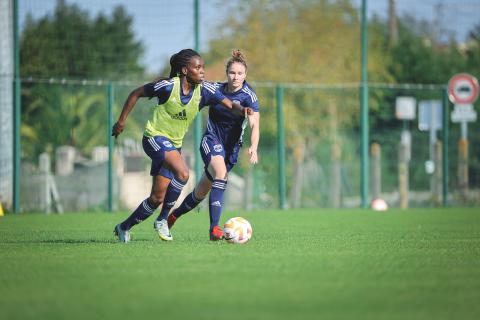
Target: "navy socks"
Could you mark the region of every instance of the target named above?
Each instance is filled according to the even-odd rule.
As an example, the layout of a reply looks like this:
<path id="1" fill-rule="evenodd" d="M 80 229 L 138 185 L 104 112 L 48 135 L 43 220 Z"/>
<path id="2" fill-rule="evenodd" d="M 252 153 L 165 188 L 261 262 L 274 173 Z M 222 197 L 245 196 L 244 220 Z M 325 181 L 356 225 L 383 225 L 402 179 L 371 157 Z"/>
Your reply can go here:
<path id="1" fill-rule="evenodd" d="M 137 224 L 147 219 L 154 211 L 157 207 L 151 205 L 147 198 L 143 201 L 131 215 L 123 222 L 122 222 L 120 226 L 122 230 L 128 230 L 130 229 Z"/>
<path id="2" fill-rule="evenodd" d="M 212 188 L 210 192 L 209 201 L 210 225 L 210 232 L 214 226 L 218 225 L 222 211 L 222 209 L 224 198 L 224 192 L 226 188 L 227 182 L 226 180 L 215 179 L 212 184 Z"/>
<path id="3" fill-rule="evenodd" d="M 167 219 L 169 212 L 171 209 L 175 204 L 182 190 L 186 183 L 181 181 L 176 178 L 172 179 L 167 189 L 164 201 L 163 206 L 159 215 L 156 220 L 159 221 L 163 219 Z"/>
<path id="4" fill-rule="evenodd" d="M 195 208 L 203 199 L 196 199 L 195 195 L 193 190 L 191 193 L 187 195 L 187 196 L 179 207 L 174 210 L 172 214 L 177 218 Z"/>

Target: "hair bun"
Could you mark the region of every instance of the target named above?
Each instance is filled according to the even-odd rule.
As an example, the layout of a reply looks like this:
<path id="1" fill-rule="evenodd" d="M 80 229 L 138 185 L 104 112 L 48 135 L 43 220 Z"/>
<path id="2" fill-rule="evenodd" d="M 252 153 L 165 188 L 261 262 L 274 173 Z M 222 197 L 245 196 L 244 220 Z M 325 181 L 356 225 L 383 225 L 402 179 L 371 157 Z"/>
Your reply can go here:
<path id="1" fill-rule="evenodd" d="M 241 49 L 234 49 L 231 54 L 232 58 L 237 59 L 243 61 L 245 61 L 246 60 L 244 55 L 243 54 L 240 50 Z"/>

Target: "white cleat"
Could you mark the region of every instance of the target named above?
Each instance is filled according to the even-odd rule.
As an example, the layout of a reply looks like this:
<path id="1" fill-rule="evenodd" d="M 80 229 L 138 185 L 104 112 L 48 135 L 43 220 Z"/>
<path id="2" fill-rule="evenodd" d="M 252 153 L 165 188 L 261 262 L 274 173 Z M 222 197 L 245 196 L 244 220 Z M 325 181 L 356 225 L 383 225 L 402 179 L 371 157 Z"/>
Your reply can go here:
<path id="1" fill-rule="evenodd" d="M 114 234 L 119 241 L 120 242 L 127 243 L 131 240 L 130 233 L 128 230 L 122 230 L 120 226 L 120 224 L 117 224 L 114 229 Z"/>
<path id="2" fill-rule="evenodd" d="M 166 241 L 171 241 L 174 239 L 173 238 L 168 227 L 168 224 L 166 219 L 163 219 L 159 221 L 157 219 L 154 223 L 154 228 L 157 232 L 160 239 Z"/>

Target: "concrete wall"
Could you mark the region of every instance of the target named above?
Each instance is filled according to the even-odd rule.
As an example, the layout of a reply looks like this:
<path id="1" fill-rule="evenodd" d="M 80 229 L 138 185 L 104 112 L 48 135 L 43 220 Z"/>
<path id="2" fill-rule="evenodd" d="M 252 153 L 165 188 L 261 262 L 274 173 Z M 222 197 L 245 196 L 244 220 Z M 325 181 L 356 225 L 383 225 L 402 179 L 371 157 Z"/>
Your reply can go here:
<path id="1" fill-rule="evenodd" d="M 41 170 L 35 165 L 24 163 L 22 167 L 22 175 L 27 178 L 21 180 L 21 205 L 22 211 L 42 211 L 49 212 L 48 208 L 55 212 L 55 203 L 48 204 L 50 199 L 45 200 L 48 196 L 49 191 L 52 187 L 47 180 L 47 175 L 53 175 L 53 180 L 59 195 L 60 203 L 65 212 L 80 211 L 105 211 L 107 207 L 108 192 L 107 169 L 108 163 L 103 155 L 105 147 L 95 148 L 92 156 L 92 160 L 79 159 L 74 148 L 68 146 L 64 146 L 57 149 L 55 153 L 55 164 L 43 164 Z M 148 157 L 139 153 L 128 156 L 122 156 L 120 152 L 114 154 L 114 178 L 113 185 L 114 207 L 122 210 L 133 211 L 145 198 L 149 196 L 152 184 L 152 178 L 149 174 Z M 230 211 L 244 208 L 245 194 L 245 182 L 243 178 L 231 173 L 229 177 L 228 187 L 225 196 L 225 209 Z M 190 178 L 177 202 L 177 207 L 182 201 L 195 187 L 195 173 L 190 170 Z M 208 197 L 201 205 L 203 211 L 208 211 Z"/>

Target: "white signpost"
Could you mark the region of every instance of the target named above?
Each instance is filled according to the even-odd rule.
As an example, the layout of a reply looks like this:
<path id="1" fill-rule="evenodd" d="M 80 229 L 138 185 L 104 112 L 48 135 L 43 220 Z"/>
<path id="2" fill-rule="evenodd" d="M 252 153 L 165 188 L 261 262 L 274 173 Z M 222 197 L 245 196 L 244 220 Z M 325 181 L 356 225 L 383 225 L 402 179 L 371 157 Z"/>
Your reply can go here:
<path id="1" fill-rule="evenodd" d="M 470 122 L 475 122 L 477 119 L 477 112 L 473 109 L 473 105 L 471 104 L 455 104 L 454 110 L 451 114 L 451 121 L 455 123 Z"/>
<path id="2" fill-rule="evenodd" d="M 437 140 L 437 131 L 442 129 L 443 125 L 442 119 L 443 115 L 442 104 L 440 100 L 424 100 L 419 102 L 418 118 L 418 127 L 420 131 L 429 131 L 430 140 L 429 153 L 429 159 L 425 163 L 425 169 L 428 174 L 432 174 L 435 170 L 434 155 L 434 147 Z"/>
<path id="3" fill-rule="evenodd" d="M 414 97 L 400 96 L 396 98 L 396 116 L 398 119 L 405 120 L 414 120 L 416 115 L 416 100 Z"/>
<path id="4" fill-rule="evenodd" d="M 396 118 L 403 121 L 403 129 L 401 133 L 401 144 L 405 146 L 406 154 L 407 161 L 410 161 L 411 155 L 411 134 L 407 124 L 407 120 L 414 120 L 416 116 L 416 99 L 413 97 L 404 96 L 400 96 L 396 98 L 396 108 L 395 112 Z"/>
<path id="5" fill-rule="evenodd" d="M 453 76 L 450 80 L 448 86 L 448 93 L 450 101 L 454 104 L 454 109 L 451 115 L 452 122 L 459 123 L 461 124 L 461 137 L 459 141 L 458 180 L 459 190 L 461 195 L 465 200 L 468 199 L 468 188 L 469 182 L 468 175 L 468 130 L 467 123 L 477 121 L 477 114 L 473 107 L 473 103 L 477 100 L 479 93 L 479 84 L 477 79 L 471 75 L 464 73 Z"/>
<path id="6" fill-rule="evenodd" d="M 403 128 L 401 135 L 398 157 L 398 169 L 399 177 L 398 175 L 400 203 L 400 208 L 404 209 L 408 208 L 409 202 L 409 164 L 411 157 L 411 135 L 408 121 L 416 119 L 416 100 L 414 97 L 404 96 L 400 96 L 396 98 L 395 111 L 396 118 L 402 120 Z"/>

